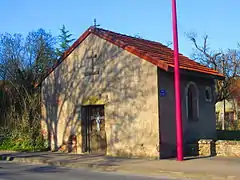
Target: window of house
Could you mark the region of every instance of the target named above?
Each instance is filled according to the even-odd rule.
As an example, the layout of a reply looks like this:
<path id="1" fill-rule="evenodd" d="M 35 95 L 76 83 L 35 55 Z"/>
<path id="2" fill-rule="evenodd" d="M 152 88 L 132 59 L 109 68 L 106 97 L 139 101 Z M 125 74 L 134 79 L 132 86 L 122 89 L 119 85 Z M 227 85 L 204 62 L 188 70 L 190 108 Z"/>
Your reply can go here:
<path id="1" fill-rule="evenodd" d="M 228 112 L 225 112 L 225 121 L 231 122 L 234 121 L 234 112 L 232 111 Z"/>
<path id="2" fill-rule="evenodd" d="M 186 88 L 186 109 L 187 117 L 189 121 L 197 121 L 199 118 L 199 96 L 198 89 L 196 83 L 193 82 L 189 82 Z"/>
<path id="3" fill-rule="evenodd" d="M 212 100 L 212 91 L 211 87 L 207 86 L 205 89 L 205 99 L 207 102 L 211 102 Z"/>

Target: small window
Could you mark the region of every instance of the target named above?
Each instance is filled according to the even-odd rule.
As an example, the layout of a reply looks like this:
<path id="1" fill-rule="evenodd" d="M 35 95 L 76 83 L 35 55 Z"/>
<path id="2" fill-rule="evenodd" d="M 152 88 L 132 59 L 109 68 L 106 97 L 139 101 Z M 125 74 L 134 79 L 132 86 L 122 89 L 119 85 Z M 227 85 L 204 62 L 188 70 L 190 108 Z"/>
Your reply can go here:
<path id="1" fill-rule="evenodd" d="M 196 83 L 192 82 L 189 82 L 186 88 L 186 109 L 187 117 L 189 121 L 198 121 L 199 117 L 199 96 L 198 89 Z"/>
<path id="2" fill-rule="evenodd" d="M 225 112 L 225 121 L 229 122 L 233 122 L 234 120 L 234 112 L 232 111 L 228 112 Z"/>
<path id="3" fill-rule="evenodd" d="M 207 86 L 205 89 L 205 100 L 208 102 L 212 102 L 212 92 L 211 87 Z"/>

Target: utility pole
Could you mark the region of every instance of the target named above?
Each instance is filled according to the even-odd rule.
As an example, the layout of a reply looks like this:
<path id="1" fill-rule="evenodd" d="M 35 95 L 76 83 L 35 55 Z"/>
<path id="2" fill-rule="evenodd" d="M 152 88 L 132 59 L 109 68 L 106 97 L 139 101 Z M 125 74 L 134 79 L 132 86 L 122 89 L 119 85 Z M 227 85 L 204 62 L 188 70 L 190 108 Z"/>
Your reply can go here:
<path id="1" fill-rule="evenodd" d="M 223 104 L 223 112 L 222 125 L 222 130 L 225 130 L 225 119 L 226 115 L 225 117 L 226 108 L 226 104 L 225 99 L 224 97 Z M 225 58 L 224 60 L 225 56 L 223 56 L 222 63 L 222 70 L 223 72 L 222 73 L 224 74 L 224 66 L 225 66 L 224 62 Z M 224 86 L 224 81 L 223 84 Z"/>
<path id="2" fill-rule="evenodd" d="M 179 161 L 183 161 L 183 141 L 182 122 L 182 116 L 181 101 L 180 82 L 179 63 L 178 41 L 177 21 L 177 15 L 176 4 L 176 0 L 172 0 L 172 22 L 173 34 L 174 54 L 174 74 L 175 94 L 175 98 L 176 118 L 176 135 L 177 155 L 177 160 Z"/>
<path id="3" fill-rule="evenodd" d="M 223 112 L 222 125 L 222 130 L 225 130 L 225 116 L 226 118 L 225 114 L 226 108 L 225 102 L 225 98 L 223 101 Z"/>

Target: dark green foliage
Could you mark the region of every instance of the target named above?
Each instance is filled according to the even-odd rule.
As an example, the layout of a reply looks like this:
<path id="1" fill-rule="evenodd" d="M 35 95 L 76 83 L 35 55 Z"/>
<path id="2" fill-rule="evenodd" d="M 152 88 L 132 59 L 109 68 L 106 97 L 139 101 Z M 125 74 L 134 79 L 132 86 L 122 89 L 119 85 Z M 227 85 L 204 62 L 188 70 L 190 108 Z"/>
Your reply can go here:
<path id="1" fill-rule="evenodd" d="M 60 30 L 59 41 L 59 46 L 56 50 L 57 56 L 60 57 L 61 57 L 64 52 L 70 47 L 70 45 L 74 39 L 70 37 L 72 37 L 72 36 L 66 28 L 64 24 Z"/>
<path id="2" fill-rule="evenodd" d="M 240 130 L 232 131 L 222 130 L 218 130 L 217 133 L 217 139 L 220 140 L 240 140 Z"/>
<path id="3" fill-rule="evenodd" d="M 39 130 L 40 127 L 34 127 L 28 128 L 30 127 L 25 127 L 22 125 L 20 125 L 16 128 L 11 130 L 7 128 L 0 128 L 0 150 L 4 150 L 23 151 L 39 151 L 46 150 L 48 147 L 48 143 L 43 137 Z"/>

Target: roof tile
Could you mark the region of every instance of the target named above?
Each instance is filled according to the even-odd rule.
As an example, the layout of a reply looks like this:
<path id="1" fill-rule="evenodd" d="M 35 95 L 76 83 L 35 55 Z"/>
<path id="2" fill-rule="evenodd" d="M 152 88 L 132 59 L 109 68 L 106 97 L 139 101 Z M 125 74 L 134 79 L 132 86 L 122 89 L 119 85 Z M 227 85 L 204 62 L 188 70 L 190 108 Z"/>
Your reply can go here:
<path id="1" fill-rule="evenodd" d="M 72 52 L 88 35 L 92 33 L 103 39 L 120 47 L 127 51 L 132 53 L 141 58 L 146 60 L 159 67 L 167 71 L 169 70 L 169 67 L 174 68 L 174 51 L 168 47 L 158 42 L 143 39 L 129 36 L 99 28 L 91 27 L 84 32 L 62 56 L 60 61 L 51 68 L 48 72 L 41 80 L 42 81 Z M 202 65 L 179 53 L 179 65 L 180 69 L 183 69 L 207 74 L 212 75 L 219 78 L 224 78 L 223 74 L 222 74 L 217 71 Z"/>
<path id="2" fill-rule="evenodd" d="M 165 70 L 168 70 L 167 66 L 172 67 L 174 67 L 174 51 L 168 47 L 160 43 L 152 41 L 134 37 L 129 36 L 117 33 L 107 30 L 98 28 L 94 28 L 93 31 L 94 34 L 118 46 L 123 47 L 119 44 L 125 44 L 125 48 L 123 49 L 129 49 L 126 47 L 131 47 L 135 49 L 134 51 L 131 50 L 130 52 L 144 59 L 145 59 L 143 54 L 144 54 L 149 58 L 145 60 L 152 61 L 148 59 L 154 59 L 154 63 L 152 62 L 154 64 L 160 67 L 160 68 L 164 67 Z M 181 54 L 179 54 L 179 65 L 180 69 L 184 69 L 212 75 L 218 76 L 220 77 L 224 77 L 222 74 L 217 71 L 202 65 Z"/>

